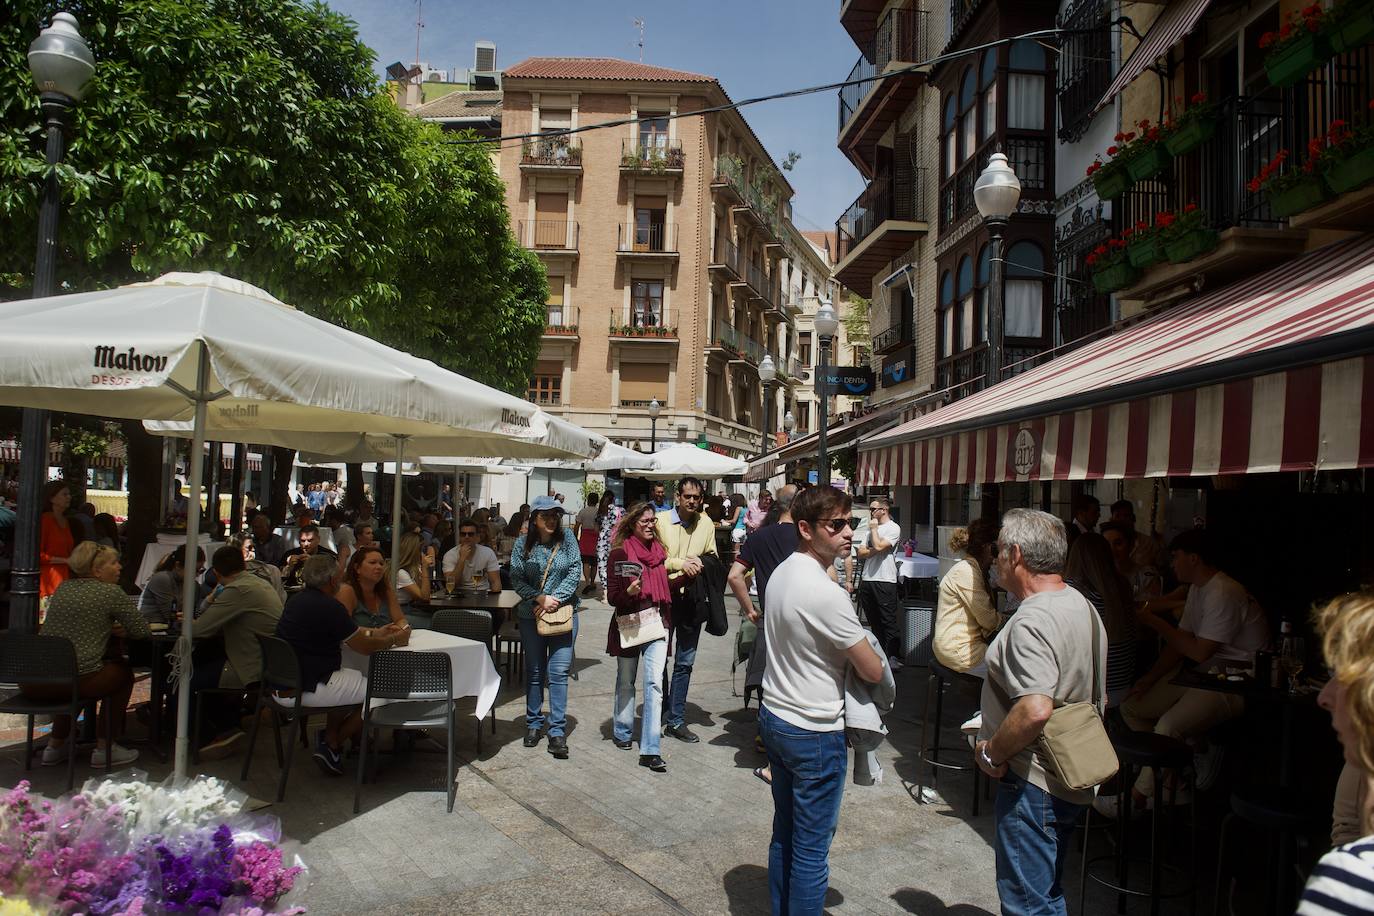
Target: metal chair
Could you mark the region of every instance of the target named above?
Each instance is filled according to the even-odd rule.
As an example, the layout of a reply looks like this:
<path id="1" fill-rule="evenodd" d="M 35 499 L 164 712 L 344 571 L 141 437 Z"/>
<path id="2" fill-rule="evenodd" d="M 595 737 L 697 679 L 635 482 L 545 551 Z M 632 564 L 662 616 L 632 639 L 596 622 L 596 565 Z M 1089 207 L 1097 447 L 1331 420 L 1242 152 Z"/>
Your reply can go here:
<path id="1" fill-rule="evenodd" d="M 306 706 L 302 704 L 302 695 L 306 690 L 303 685 L 299 662 L 293 647 L 281 638 L 257 635 L 262 655 L 262 675 L 246 754 L 240 778 L 246 782 L 254 753 L 263 709 L 271 709 L 274 729 L 274 743 L 278 765 L 281 769 L 276 800 L 280 802 L 284 800 L 287 781 L 297 738 L 304 740 L 302 721 L 313 714 L 356 709 L 356 705 L 332 706 Z M 284 757 L 281 738 L 281 722 L 283 718 L 294 727 Z M 291 690 L 291 697 L 279 697 L 276 691 Z"/>
<path id="2" fill-rule="evenodd" d="M 945 693 L 953 685 L 958 684 L 976 693 L 981 690 L 982 679 L 972 675 L 955 672 L 936 661 L 932 655 L 929 661 L 929 673 L 922 715 L 922 735 L 918 755 L 917 802 L 925 804 L 926 772 L 928 767 L 931 788 L 936 788 L 939 771 L 973 772 L 972 814 L 978 817 L 980 791 L 985 789 L 986 777 L 973 762 L 966 743 L 963 747 L 952 747 L 941 744 Z M 954 753 L 965 763 L 954 763 L 940 760 L 941 751 Z M 930 718 L 932 703 L 934 707 L 934 719 Z"/>
<path id="3" fill-rule="evenodd" d="M 501 626 L 495 634 L 495 644 L 499 654 L 501 645 L 505 643 L 505 665 L 507 680 L 523 676 L 524 666 L 523 644 L 520 633 L 518 617 L 513 611 L 510 616 Z"/>
<path id="4" fill-rule="evenodd" d="M 27 716 L 25 755 L 25 771 L 31 770 L 34 750 L 34 720 L 36 715 L 70 715 L 74 721 L 91 698 L 79 697 L 79 677 L 75 649 L 70 640 L 62 637 L 24 633 L 11 633 L 0 639 L 0 683 L 42 685 L 51 684 L 71 686 L 71 700 L 36 700 L 17 693 L 0 701 L 0 712 Z M 76 753 L 75 720 L 69 748 L 67 791 L 73 790 Z M 97 698 L 103 700 L 106 740 L 113 743 L 113 711 L 107 697 Z M 106 752 L 106 772 L 113 769 L 113 753 Z"/>
<path id="5" fill-rule="evenodd" d="M 193 763 L 200 763 L 200 732 L 203 719 L 203 703 L 206 696 L 238 697 L 241 701 L 250 692 L 248 688 L 241 688 L 214 687 L 200 689 L 195 692 L 195 704 L 191 738 L 191 758 Z"/>
<path id="6" fill-rule="evenodd" d="M 447 772 L 446 793 L 448 813 L 452 813 L 455 796 L 455 762 L 456 716 L 453 698 L 452 659 L 446 652 L 385 651 L 370 656 L 353 812 L 357 814 L 360 809 L 361 791 L 367 760 L 370 731 L 379 726 L 399 729 L 442 728 L 447 732 Z M 397 701 L 374 707 L 372 702 L 378 698 Z"/>
<path id="7" fill-rule="evenodd" d="M 443 609 L 434 614 L 431 628 L 435 631 L 484 643 L 495 664 L 495 630 L 493 617 L 489 611 L 470 609 Z M 477 728 L 477 746 L 480 754 L 482 738 L 481 721 Z M 491 727 L 492 734 L 496 734 L 496 713 L 493 705 Z"/>

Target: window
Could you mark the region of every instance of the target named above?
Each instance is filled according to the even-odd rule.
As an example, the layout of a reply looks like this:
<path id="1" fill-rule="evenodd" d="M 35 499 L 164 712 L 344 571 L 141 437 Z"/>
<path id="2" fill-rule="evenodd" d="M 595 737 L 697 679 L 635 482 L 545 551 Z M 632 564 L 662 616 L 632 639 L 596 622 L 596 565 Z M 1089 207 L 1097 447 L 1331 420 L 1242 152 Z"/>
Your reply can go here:
<path id="1" fill-rule="evenodd" d="M 956 352 L 969 348 L 974 345 L 974 321 L 975 315 L 973 285 L 973 267 L 971 259 L 965 255 L 959 262 L 957 278 L 957 302 L 959 334 L 956 344 Z"/>
<path id="2" fill-rule="evenodd" d="M 977 108 L 976 77 L 974 69 L 970 67 L 965 71 L 960 92 L 961 142 L 962 146 L 961 155 L 963 160 L 968 160 L 977 149 Z"/>
<path id="3" fill-rule="evenodd" d="M 802 365 L 809 368 L 813 365 L 812 358 L 812 334 L 809 332 L 801 332 L 798 336 L 798 358 Z"/>
<path id="4" fill-rule="evenodd" d="M 983 111 L 982 139 L 985 141 L 996 133 L 997 127 L 997 82 L 998 50 L 994 47 L 984 54 L 981 77 L 981 84 Z"/>
<path id="5" fill-rule="evenodd" d="M 943 124 L 944 144 L 943 154 L 945 167 L 944 174 L 947 178 L 954 174 L 958 165 L 957 146 L 957 134 L 955 130 L 957 106 L 956 98 L 951 94 L 945 101 Z"/>
<path id="6" fill-rule="evenodd" d="M 635 202 L 635 222 L 633 251 L 664 251 L 666 240 L 665 231 L 666 209 L 666 199 L 662 197 L 637 196 Z"/>
<path id="7" fill-rule="evenodd" d="M 561 389 L 562 375 L 560 371 L 558 374 L 537 374 L 533 376 L 527 390 L 527 400 L 533 403 L 541 405 L 561 405 Z"/>
<path id="8" fill-rule="evenodd" d="M 938 351 L 941 358 L 950 356 L 953 352 L 953 315 L 954 285 L 952 275 L 947 271 L 941 276 L 939 292 L 939 312 L 940 320 L 939 343 Z"/>
<path id="9" fill-rule="evenodd" d="M 811 428 L 810 417 L 811 402 L 803 402 L 796 403 L 794 417 L 796 425 L 795 428 L 798 433 L 808 432 Z"/>
<path id="10" fill-rule="evenodd" d="M 668 384 L 669 368 L 666 363 L 643 363 L 621 362 L 620 367 L 619 407 L 646 407 L 656 398 L 664 407 L 668 405 Z"/>
<path id="11" fill-rule="evenodd" d="M 1058 26 L 1066 31 L 1059 37 L 1060 51 L 1058 58 L 1058 109 L 1060 138 L 1070 142 L 1077 141 L 1091 122 L 1091 113 L 1112 75 L 1112 31 L 1106 27 L 1111 5 L 1105 0 L 1079 0 L 1066 8 L 1057 21 Z"/>
<path id="12" fill-rule="evenodd" d="M 564 290 L 564 277 L 550 274 L 548 278 L 549 295 L 546 303 L 547 313 L 547 327 L 565 327 Z"/>
<path id="13" fill-rule="evenodd" d="M 1038 246 L 1030 242 L 1019 242 L 1011 246 L 1007 255 L 1006 272 L 1004 337 L 1039 338 L 1043 336 L 1043 315 L 1045 272 L 1044 256 Z"/>
<path id="14" fill-rule="evenodd" d="M 1030 39 L 1021 39 L 1011 44 L 1009 60 L 1007 121 L 1009 129 L 1041 130 L 1045 128 L 1044 110 L 1045 106 L 1045 59 L 1043 47 Z"/>
<path id="15" fill-rule="evenodd" d="M 657 327 L 663 324 L 663 281 L 635 280 L 632 284 L 632 324 L 636 327 Z"/>
<path id="16" fill-rule="evenodd" d="M 644 117 L 639 123 L 639 144 L 646 150 L 654 149 L 665 150 L 668 144 L 668 117 Z"/>

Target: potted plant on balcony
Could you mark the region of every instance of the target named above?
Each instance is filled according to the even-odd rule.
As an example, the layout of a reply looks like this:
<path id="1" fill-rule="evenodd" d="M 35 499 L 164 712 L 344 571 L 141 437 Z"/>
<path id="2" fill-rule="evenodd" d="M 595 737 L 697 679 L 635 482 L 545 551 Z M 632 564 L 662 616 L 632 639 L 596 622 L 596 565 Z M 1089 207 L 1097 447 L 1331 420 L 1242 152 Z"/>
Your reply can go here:
<path id="1" fill-rule="evenodd" d="M 1374 101 L 1371 101 L 1364 124 L 1352 130 L 1345 121 L 1333 121 L 1325 138 L 1325 144 L 1317 158 L 1318 166 L 1329 189 L 1336 194 L 1342 194 L 1356 189 L 1374 180 Z"/>
<path id="2" fill-rule="evenodd" d="M 1163 132 L 1159 126 L 1153 125 L 1146 119 L 1138 123 L 1138 133 L 1135 139 L 1128 142 L 1121 154 L 1126 161 L 1127 170 L 1132 180 L 1141 181 L 1156 177 L 1165 171 L 1170 167 L 1172 160 L 1163 142 Z"/>
<path id="3" fill-rule="evenodd" d="M 1282 218 L 1291 216 L 1316 206 L 1330 197 L 1330 192 L 1321 174 L 1316 168 L 1315 154 L 1310 154 L 1307 162 L 1300 168 L 1283 168 L 1289 156 L 1288 150 L 1281 150 L 1270 162 L 1265 164 L 1257 175 L 1246 186 L 1253 193 L 1264 192 L 1274 216 Z"/>
<path id="4" fill-rule="evenodd" d="M 1174 221 L 1174 215 L 1167 211 L 1156 214 L 1153 224 L 1140 221 L 1123 231 L 1122 237 L 1127 243 L 1127 256 L 1130 263 L 1135 268 L 1144 269 L 1166 260 L 1165 245 L 1165 233 Z"/>
<path id="5" fill-rule="evenodd" d="M 1276 87 L 1293 86 L 1310 72 L 1325 63 L 1333 55 L 1325 27 L 1325 13 L 1319 4 L 1315 3 L 1292 12 L 1277 32 L 1265 32 L 1259 39 L 1259 47 L 1267 51 L 1264 66 L 1271 84 Z"/>
<path id="6" fill-rule="evenodd" d="M 1192 96 L 1187 107 L 1184 107 L 1177 118 L 1166 124 L 1164 145 L 1170 155 L 1177 157 L 1187 154 L 1215 135 L 1217 108 L 1216 104 L 1207 100 L 1205 93 L 1199 92 Z"/>
<path id="7" fill-rule="evenodd" d="M 1118 238 L 1111 238 L 1093 250 L 1086 259 L 1086 264 L 1092 274 L 1093 283 L 1098 292 L 1106 294 L 1125 288 L 1133 284 L 1139 277 L 1139 270 L 1131 265 L 1128 259 L 1126 242 Z"/>
<path id="8" fill-rule="evenodd" d="M 1219 234 L 1209 226 L 1207 213 L 1194 203 L 1189 203 L 1181 210 L 1171 214 L 1172 218 L 1160 232 L 1164 243 L 1165 253 L 1170 263 L 1177 264 L 1192 260 L 1216 248 L 1219 243 Z"/>
<path id="9" fill-rule="evenodd" d="M 1118 132 L 1114 138 L 1114 144 L 1108 147 L 1106 152 L 1108 159 L 1104 162 L 1100 156 L 1095 156 L 1093 161 L 1086 170 L 1086 175 L 1091 179 L 1099 197 L 1104 200 L 1112 200 L 1122 195 L 1131 187 L 1133 180 L 1128 172 L 1126 158 L 1122 154 L 1123 150 L 1135 136 L 1135 134 Z"/>
<path id="10" fill-rule="evenodd" d="M 1374 40 L 1374 0 L 1345 0 L 1332 7 L 1327 16 L 1327 26 L 1325 30 L 1333 53 L 1340 54 L 1359 49 Z"/>

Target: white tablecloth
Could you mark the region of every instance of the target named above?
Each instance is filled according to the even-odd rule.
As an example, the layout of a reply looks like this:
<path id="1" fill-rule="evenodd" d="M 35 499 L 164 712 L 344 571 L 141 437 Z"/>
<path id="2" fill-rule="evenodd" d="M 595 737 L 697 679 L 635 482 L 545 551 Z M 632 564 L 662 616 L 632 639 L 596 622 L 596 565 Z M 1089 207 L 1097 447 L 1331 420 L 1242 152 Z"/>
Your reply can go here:
<path id="1" fill-rule="evenodd" d="M 491 710 L 499 690 L 501 679 L 492 663 L 487 646 L 483 643 L 430 630 L 412 630 L 409 645 L 386 651 L 443 651 L 450 655 L 452 664 L 454 698 L 474 696 L 477 700 L 474 714 L 480 721 Z M 342 661 L 344 665 L 366 673 L 368 666 L 368 656 L 357 653 L 345 645 L 342 651 Z M 385 700 L 374 700 L 374 707 L 393 701 Z"/>
<path id="2" fill-rule="evenodd" d="M 939 576 L 939 559 L 918 553 L 913 553 L 910 557 L 898 554 L 897 559 L 900 578 L 935 578 Z"/>
<path id="3" fill-rule="evenodd" d="M 187 536 L 159 534 L 156 542 L 147 545 L 134 583 L 141 589 L 151 576 L 162 559 L 175 550 L 183 550 Z M 208 535 L 203 535 L 198 543 L 205 551 L 207 568 L 215 550 L 226 545 L 222 542 L 211 541 Z"/>

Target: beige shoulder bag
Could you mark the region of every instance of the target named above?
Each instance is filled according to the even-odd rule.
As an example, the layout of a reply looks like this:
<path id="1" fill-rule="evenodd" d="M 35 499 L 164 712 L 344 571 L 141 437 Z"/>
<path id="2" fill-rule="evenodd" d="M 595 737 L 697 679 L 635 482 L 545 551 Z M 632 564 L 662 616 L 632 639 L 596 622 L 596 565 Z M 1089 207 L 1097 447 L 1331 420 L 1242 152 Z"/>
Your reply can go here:
<path id="1" fill-rule="evenodd" d="M 572 629 L 572 617 L 574 610 L 572 603 L 565 603 L 555 610 L 542 613 L 535 612 L 537 633 L 542 636 L 554 636 L 570 633 Z M 561 545 L 561 541 L 552 550 L 541 580 L 540 593 L 544 594 L 544 588 L 553 562 Z"/>
<path id="2" fill-rule="evenodd" d="M 1091 618 L 1093 671 L 1092 702 L 1067 704 L 1053 710 L 1038 739 L 1037 749 L 1047 768 L 1061 783 L 1074 790 L 1084 790 L 1103 783 L 1118 772 L 1119 762 L 1101 717 L 1101 686 L 1099 660 L 1100 648 L 1099 623 L 1096 610 L 1089 605 Z"/>

